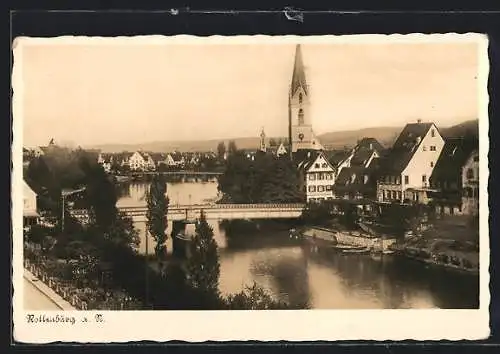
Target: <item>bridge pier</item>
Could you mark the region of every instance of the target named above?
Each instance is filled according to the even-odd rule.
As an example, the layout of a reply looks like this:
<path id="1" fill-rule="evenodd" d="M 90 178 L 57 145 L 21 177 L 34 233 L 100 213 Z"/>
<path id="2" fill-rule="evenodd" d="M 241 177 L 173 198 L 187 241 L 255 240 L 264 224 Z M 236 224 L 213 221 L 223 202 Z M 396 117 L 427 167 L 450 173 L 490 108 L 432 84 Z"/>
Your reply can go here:
<path id="1" fill-rule="evenodd" d="M 185 234 L 186 226 L 185 222 L 181 220 L 182 221 L 172 221 L 172 231 L 171 235 L 172 239 L 172 253 L 175 257 L 182 258 L 186 258 L 187 254 L 187 247 L 188 245 L 186 241 L 180 239 L 178 236 L 181 233 Z"/>

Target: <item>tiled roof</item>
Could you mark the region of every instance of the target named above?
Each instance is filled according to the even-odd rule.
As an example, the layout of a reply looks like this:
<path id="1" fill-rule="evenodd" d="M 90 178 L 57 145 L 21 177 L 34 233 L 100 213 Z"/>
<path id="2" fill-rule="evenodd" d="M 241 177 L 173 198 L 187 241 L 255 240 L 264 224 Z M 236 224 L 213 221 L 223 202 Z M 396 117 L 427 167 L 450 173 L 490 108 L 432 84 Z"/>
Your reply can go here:
<path id="1" fill-rule="evenodd" d="M 367 163 L 370 158 L 374 153 L 374 150 L 370 150 L 363 147 L 363 148 L 358 149 L 354 154 L 352 159 L 351 160 L 351 166 L 363 166 Z"/>
<path id="2" fill-rule="evenodd" d="M 351 155 L 351 151 L 347 150 L 334 150 L 332 151 L 326 151 L 326 156 L 329 162 L 335 167 L 336 167 Z"/>
<path id="3" fill-rule="evenodd" d="M 454 138 L 447 138 L 445 144 L 437 161 L 430 179 L 431 183 L 439 181 L 450 180 L 455 180 L 461 176 L 461 170 L 473 152 L 478 149 L 478 139 Z"/>
<path id="4" fill-rule="evenodd" d="M 382 173 L 390 175 L 394 174 L 396 175 L 401 173 L 406 167 L 421 143 L 422 140 L 429 130 L 433 125 L 433 123 L 411 123 L 406 125 L 396 141 L 383 160 L 381 160 L 381 164 Z"/>
<path id="5" fill-rule="evenodd" d="M 157 163 L 165 160 L 166 156 L 164 153 L 152 152 L 149 153 L 149 154 L 155 163 Z"/>
<path id="6" fill-rule="evenodd" d="M 384 150 L 384 148 L 375 138 L 365 137 L 358 142 L 357 147 L 359 148 L 370 149 L 370 147 L 374 150 L 378 152 L 380 152 Z"/>
<path id="7" fill-rule="evenodd" d="M 354 191 L 365 192 L 368 190 L 372 190 L 375 186 L 375 180 L 373 176 L 374 170 L 370 168 L 358 167 L 349 167 L 343 168 L 337 177 L 335 181 L 334 190 L 338 192 L 345 192 Z M 365 176 L 368 176 L 367 182 L 365 184 Z"/>
<path id="8" fill-rule="evenodd" d="M 302 170 L 307 171 L 312 165 L 319 155 L 321 153 L 318 151 L 308 151 L 302 158 L 299 162 L 298 160 L 298 166 L 299 170 Z"/>

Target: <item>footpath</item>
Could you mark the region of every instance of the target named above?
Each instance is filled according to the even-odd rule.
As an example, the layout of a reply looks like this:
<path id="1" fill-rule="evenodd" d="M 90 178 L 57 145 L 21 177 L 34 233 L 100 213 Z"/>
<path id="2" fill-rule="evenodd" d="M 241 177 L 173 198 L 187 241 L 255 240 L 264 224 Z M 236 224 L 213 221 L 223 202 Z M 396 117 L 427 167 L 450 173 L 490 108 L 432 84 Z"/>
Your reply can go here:
<path id="1" fill-rule="evenodd" d="M 65 300 L 47 285 L 25 268 L 24 273 L 24 278 L 34 286 L 38 290 L 48 298 L 62 310 L 73 311 L 78 310 L 69 303 L 69 302 Z"/>

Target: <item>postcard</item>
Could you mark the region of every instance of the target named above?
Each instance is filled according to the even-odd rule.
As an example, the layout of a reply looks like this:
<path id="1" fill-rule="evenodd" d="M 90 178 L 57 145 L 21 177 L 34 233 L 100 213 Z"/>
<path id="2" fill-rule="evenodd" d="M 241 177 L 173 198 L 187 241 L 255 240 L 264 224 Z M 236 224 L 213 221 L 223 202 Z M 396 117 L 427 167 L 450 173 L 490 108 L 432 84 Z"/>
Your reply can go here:
<path id="1" fill-rule="evenodd" d="M 473 34 L 312 36 L 180 36 L 14 38 L 12 168 L 14 337 L 24 343 L 74 342 L 91 343 L 181 340 L 191 342 L 248 340 L 271 341 L 403 340 L 482 339 L 489 335 L 488 122 L 488 37 Z"/>

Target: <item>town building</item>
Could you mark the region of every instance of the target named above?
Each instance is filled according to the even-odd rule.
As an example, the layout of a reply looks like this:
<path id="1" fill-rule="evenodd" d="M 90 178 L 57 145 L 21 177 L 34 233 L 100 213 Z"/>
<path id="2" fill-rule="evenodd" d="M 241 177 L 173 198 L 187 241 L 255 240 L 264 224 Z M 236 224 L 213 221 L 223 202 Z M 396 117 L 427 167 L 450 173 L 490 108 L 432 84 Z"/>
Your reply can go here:
<path id="1" fill-rule="evenodd" d="M 344 167 L 339 173 L 336 179 L 333 188 L 333 192 L 336 199 L 354 199 L 358 200 L 362 199 L 371 200 L 375 200 L 376 196 L 377 186 L 376 179 L 373 167 L 355 166 L 350 167 Z"/>
<path id="2" fill-rule="evenodd" d="M 113 161 L 113 154 L 107 153 L 99 153 L 98 160 L 98 165 L 99 163 L 108 174 L 109 172 L 110 174 Z"/>
<path id="3" fill-rule="evenodd" d="M 407 202 L 428 203 L 431 190 L 429 180 L 444 145 L 444 140 L 434 123 L 423 123 L 419 121 L 416 123 L 407 124 L 391 148 L 380 162 L 380 169 L 378 174 L 377 189 L 377 199 L 382 202 Z"/>
<path id="4" fill-rule="evenodd" d="M 186 162 L 184 157 L 181 153 L 176 151 L 177 152 L 172 152 L 167 154 L 165 158 L 163 163 L 166 165 L 170 168 L 180 168 L 184 167 L 185 163 Z"/>
<path id="5" fill-rule="evenodd" d="M 300 187 L 305 195 L 306 202 L 320 202 L 324 200 L 329 200 L 334 198 L 332 189 L 335 179 L 336 170 L 330 163 L 327 157 L 323 151 L 307 151 L 301 160 L 298 164 L 298 168 L 300 176 L 301 183 Z"/>
<path id="6" fill-rule="evenodd" d="M 448 138 L 446 141 L 432 174 L 430 180 L 431 187 L 437 191 L 433 193 L 433 203 L 436 207 L 436 211 L 441 214 L 452 214 L 456 215 L 463 214 L 474 215 L 478 213 L 479 203 L 479 164 L 478 143 L 477 139 L 463 138 Z"/>
<path id="7" fill-rule="evenodd" d="M 136 171 L 151 171 L 155 169 L 155 163 L 151 156 L 147 153 L 142 151 L 135 151 L 129 159 L 129 163 L 128 164 L 131 170 Z"/>
<path id="8" fill-rule="evenodd" d="M 289 137 L 290 151 L 292 154 L 300 150 L 322 150 L 323 148 L 313 132 L 310 113 L 310 102 L 309 89 L 307 84 L 300 45 L 296 45 L 296 51 L 291 84 L 289 92 L 289 100 L 288 104 L 289 118 Z"/>
<path id="9" fill-rule="evenodd" d="M 352 155 L 349 160 L 349 166 L 355 166 L 369 168 L 372 163 L 377 159 L 381 157 L 385 149 L 376 139 L 372 138 L 362 138 L 352 150 Z"/>
<path id="10" fill-rule="evenodd" d="M 28 227 L 38 222 L 39 215 L 37 211 L 37 195 L 35 192 L 25 180 L 23 180 L 23 227 Z"/>

